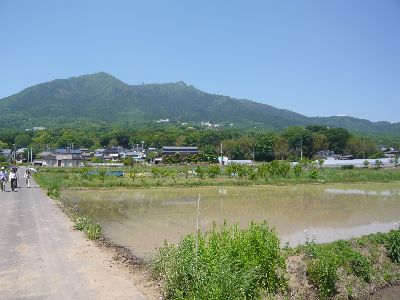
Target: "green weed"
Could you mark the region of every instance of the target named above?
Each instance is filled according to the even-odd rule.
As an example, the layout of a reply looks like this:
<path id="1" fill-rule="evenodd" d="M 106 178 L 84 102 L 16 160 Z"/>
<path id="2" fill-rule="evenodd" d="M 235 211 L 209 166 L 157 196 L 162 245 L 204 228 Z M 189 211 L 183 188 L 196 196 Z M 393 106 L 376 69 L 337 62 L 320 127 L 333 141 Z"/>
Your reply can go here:
<path id="1" fill-rule="evenodd" d="M 266 223 L 252 223 L 248 229 L 241 230 L 236 226 L 229 227 L 225 224 L 218 229 L 214 226 L 210 231 L 204 234 L 190 235 L 183 238 L 178 245 L 166 244 L 158 250 L 155 261 L 154 268 L 157 274 L 165 278 L 167 299 L 256 299 L 260 294 L 262 290 L 272 294 L 286 289 L 287 283 L 284 275 L 285 265 L 285 259 L 281 251 L 278 238 L 275 230 L 269 228 Z"/>

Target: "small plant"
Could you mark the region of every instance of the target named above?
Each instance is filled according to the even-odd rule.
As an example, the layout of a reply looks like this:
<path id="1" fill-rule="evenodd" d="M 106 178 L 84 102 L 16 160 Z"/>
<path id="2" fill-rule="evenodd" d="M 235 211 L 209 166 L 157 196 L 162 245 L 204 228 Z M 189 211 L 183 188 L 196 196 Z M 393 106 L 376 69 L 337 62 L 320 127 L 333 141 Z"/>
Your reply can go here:
<path id="1" fill-rule="evenodd" d="M 207 172 L 208 176 L 211 178 L 215 178 L 222 173 L 221 172 L 221 171 L 219 166 L 217 165 L 212 165 L 208 167 Z"/>
<path id="2" fill-rule="evenodd" d="M 294 167 L 293 165 L 293 171 L 296 177 L 299 177 L 301 175 L 302 171 L 302 165 L 301 163 L 297 163 Z"/>
<path id="3" fill-rule="evenodd" d="M 197 166 L 196 169 L 197 176 L 201 179 L 203 179 L 205 172 L 204 168 L 200 166 Z"/>
<path id="4" fill-rule="evenodd" d="M 324 161 L 323 159 L 319 159 L 318 162 L 320 170 L 321 169 L 323 165 Z"/>
<path id="5" fill-rule="evenodd" d="M 161 176 L 160 171 L 161 170 L 157 167 L 152 167 L 151 169 L 151 173 L 153 176 L 153 178 L 157 178 Z"/>
<path id="6" fill-rule="evenodd" d="M 47 194 L 50 198 L 55 199 L 59 199 L 60 195 L 60 189 L 59 185 L 55 182 L 51 182 L 47 187 Z"/>
<path id="7" fill-rule="evenodd" d="M 89 239 L 94 240 L 98 239 L 100 238 L 102 233 L 102 229 L 98 222 L 95 224 L 91 222 L 85 217 L 77 217 L 74 224 L 73 228 L 80 231 L 83 231 Z"/>
<path id="8" fill-rule="evenodd" d="M 375 163 L 375 167 L 376 169 L 380 169 L 382 167 L 383 163 L 381 160 L 376 160 Z"/>
<path id="9" fill-rule="evenodd" d="M 363 163 L 364 168 L 368 168 L 369 165 L 369 161 L 368 160 L 364 160 Z"/>
<path id="10" fill-rule="evenodd" d="M 131 169 L 130 167 L 129 174 L 129 178 L 131 178 L 133 182 L 135 181 L 137 174 L 137 169 L 132 167 Z"/>
<path id="11" fill-rule="evenodd" d="M 98 172 L 98 175 L 103 182 L 105 181 L 105 179 L 106 171 L 104 169 L 100 169 Z"/>
<path id="12" fill-rule="evenodd" d="M 336 257 L 332 257 L 328 254 L 321 254 L 319 258 L 313 260 L 308 264 L 307 269 L 307 275 L 310 280 L 318 289 L 321 297 L 325 298 L 334 295 L 336 290 L 335 286 L 338 279 L 338 264 L 335 258 Z"/>
<path id="13" fill-rule="evenodd" d="M 314 179 L 313 180 L 317 179 L 318 175 L 318 170 L 314 168 L 312 169 L 311 170 L 308 175 L 310 179 Z"/>

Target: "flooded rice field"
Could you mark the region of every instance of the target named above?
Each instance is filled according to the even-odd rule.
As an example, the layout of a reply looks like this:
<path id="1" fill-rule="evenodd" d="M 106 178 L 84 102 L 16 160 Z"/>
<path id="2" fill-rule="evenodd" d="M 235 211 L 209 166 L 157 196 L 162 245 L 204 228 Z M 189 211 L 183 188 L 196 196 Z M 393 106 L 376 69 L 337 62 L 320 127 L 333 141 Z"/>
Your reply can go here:
<path id="1" fill-rule="evenodd" d="M 259 221 L 265 220 L 277 229 L 283 243 L 289 242 L 292 246 L 305 242 L 306 238 L 314 239 L 318 242 L 327 242 L 392 229 L 400 218 L 400 183 L 375 184 L 354 184 L 279 186 L 229 187 L 140 189 L 132 190 L 105 190 L 65 191 L 60 199 L 68 206 L 77 206 L 79 211 L 102 225 L 104 233 L 115 242 L 130 249 L 137 255 L 142 257 L 149 254 L 166 239 L 177 243 L 182 235 L 195 232 L 198 217 L 200 230 L 204 231 L 209 229 L 214 221 L 221 225 L 225 220 L 229 223 L 237 223 L 241 226 L 247 226 L 252 220 Z"/>

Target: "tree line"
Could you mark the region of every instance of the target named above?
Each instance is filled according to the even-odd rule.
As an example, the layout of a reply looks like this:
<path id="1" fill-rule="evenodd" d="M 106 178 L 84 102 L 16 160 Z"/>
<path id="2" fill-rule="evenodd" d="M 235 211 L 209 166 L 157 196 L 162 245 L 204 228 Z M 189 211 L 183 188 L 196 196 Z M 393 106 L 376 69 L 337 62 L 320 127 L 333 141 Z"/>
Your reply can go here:
<path id="1" fill-rule="evenodd" d="M 143 145 L 146 149 L 150 147 L 159 149 L 163 146 L 197 146 L 205 156 L 217 156 L 220 152 L 221 142 L 224 156 L 234 159 L 254 159 L 258 161 L 268 161 L 289 159 L 294 160 L 299 158 L 301 154 L 306 158 L 311 158 L 320 150 L 330 150 L 343 155 L 352 155 L 356 158 L 371 158 L 378 157 L 382 154 L 378 148 L 378 141 L 354 134 L 343 128 L 331 128 L 324 126 L 314 125 L 305 127 L 295 126 L 289 127 L 279 132 L 271 132 L 263 130 L 208 130 L 200 128 L 188 128 L 173 126 L 167 126 L 162 128 L 128 129 L 121 127 L 108 127 L 49 129 L 37 131 L 24 131 L 2 130 L 0 134 L 0 149 L 33 147 L 34 153 L 53 148 L 65 148 L 69 147 L 94 149 L 115 146 L 130 148 Z M 399 147 L 398 141 L 392 141 L 391 145 Z"/>

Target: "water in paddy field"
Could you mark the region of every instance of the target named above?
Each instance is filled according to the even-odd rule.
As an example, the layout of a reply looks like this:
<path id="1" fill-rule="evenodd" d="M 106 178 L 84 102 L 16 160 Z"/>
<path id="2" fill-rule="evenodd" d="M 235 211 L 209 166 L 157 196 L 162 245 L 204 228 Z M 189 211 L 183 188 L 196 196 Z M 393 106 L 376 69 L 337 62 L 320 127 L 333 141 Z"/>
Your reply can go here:
<path id="1" fill-rule="evenodd" d="M 211 228 L 213 221 L 221 225 L 226 219 L 229 224 L 237 223 L 242 227 L 247 226 L 252 221 L 266 221 L 277 229 L 283 243 L 289 242 L 291 246 L 305 242 L 306 236 L 319 242 L 327 242 L 339 239 L 345 239 L 379 231 L 383 232 L 395 228 L 395 224 L 400 218 L 400 183 L 366 184 L 303 185 L 291 186 L 218 187 L 196 188 L 161 188 L 157 189 L 65 191 L 62 196 L 62 201 L 68 205 L 76 205 L 81 212 L 101 224 L 105 233 L 115 242 L 130 249 L 138 256 L 149 254 L 166 239 L 173 242 L 178 242 L 180 237 L 188 233 L 195 233 L 197 224 L 198 200 L 200 194 L 199 227 L 202 232 Z"/>

